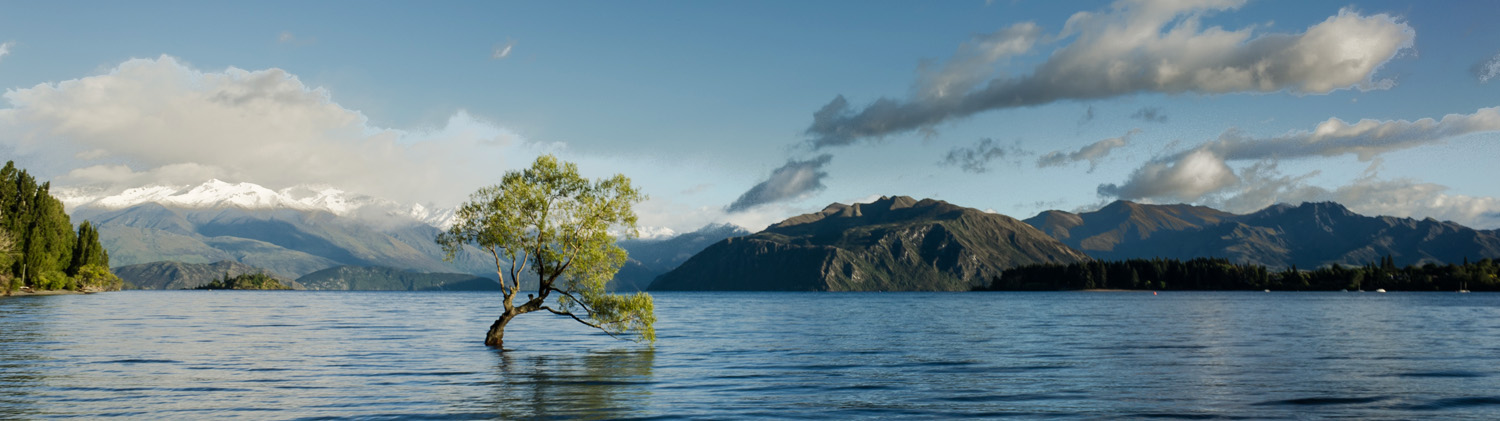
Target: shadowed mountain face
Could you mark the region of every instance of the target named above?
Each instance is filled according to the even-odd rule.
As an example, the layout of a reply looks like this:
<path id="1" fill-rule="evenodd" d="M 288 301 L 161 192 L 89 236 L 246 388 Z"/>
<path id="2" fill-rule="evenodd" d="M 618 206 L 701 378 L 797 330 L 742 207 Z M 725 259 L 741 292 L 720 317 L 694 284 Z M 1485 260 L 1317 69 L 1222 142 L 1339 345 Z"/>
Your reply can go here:
<path id="1" fill-rule="evenodd" d="M 609 285 L 613 291 L 643 291 L 656 277 L 673 269 L 710 245 L 727 238 L 749 235 L 749 231 L 735 225 L 727 224 L 708 225 L 696 231 L 661 240 L 622 240 L 618 244 L 628 252 L 628 260 L 620 269 Z"/>
<path id="2" fill-rule="evenodd" d="M 651 290 L 778 290 L 801 291 L 959 291 L 987 283 L 1003 269 L 1022 264 L 1081 261 L 1088 257 L 1018 220 L 930 199 L 918 201 L 909 197 L 882 198 L 870 204 L 832 204 L 822 211 L 790 218 L 754 235 L 730 238 L 717 242 L 651 283 Z"/>
<path id="3" fill-rule="evenodd" d="M 1223 257 L 1238 262 L 1281 268 L 1292 266 L 1311 268 L 1332 264 L 1363 265 L 1390 254 L 1401 265 L 1424 263 L 1456 263 L 1465 259 L 1500 258 L 1500 235 L 1495 231 L 1474 230 L 1451 222 L 1382 216 L 1374 217 L 1359 215 L 1335 202 L 1305 203 L 1298 206 L 1279 204 L 1247 215 L 1234 215 L 1209 208 L 1184 205 L 1148 205 L 1119 201 L 1095 212 L 1077 214 L 1049 210 L 1025 221 L 1096 258 L 1111 260 L 1161 257 L 1183 259 L 1198 257 Z"/>
<path id="4" fill-rule="evenodd" d="M 146 202 L 129 208 L 107 211 L 79 210 L 74 218 L 89 219 L 98 225 L 102 243 L 110 253 L 112 262 L 121 266 L 160 261 L 205 263 L 229 260 L 264 269 L 285 279 L 291 279 L 319 270 L 340 265 L 387 266 L 426 272 L 460 272 L 481 275 L 494 273 L 493 263 L 473 249 L 460 253 L 453 262 L 443 262 L 444 253 L 434 241 L 439 229 L 417 221 L 376 223 L 317 211 L 225 208 L 213 209 L 177 209 Z"/>
<path id="5" fill-rule="evenodd" d="M 1148 239 L 1157 232 L 1191 230 L 1219 223 L 1236 215 L 1206 207 L 1185 205 L 1146 205 L 1125 201 L 1116 201 L 1095 212 L 1077 214 L 1061 211 L 1046 211 L 1024 221 L 1070 246 L 1095 256 L 1114 252 L 1118 245 Z"/>
<path id="6" fill-rule="evenodd" d="M 186 263 L 165 261 L 116 267 L 111 270 L 119 277 L 139 289 L 163 290 L 192 289 L 226 277 L 233 277 L 245 274 L 263 273 L 268 271 L 233 261 L 221 261 L 213 263 Z M 300 284 L 283 280 L 284 284 L 296 289 L 303 289 Z"/>
<path id="7" fill-rule="evenodd" d="M 308 290 L 403 291 L 500 291 L 499 283 L 494 279 L 454 273 L 418 273 L 387 267 L 339 266 L 318 271 L 299 278 L 298 283 Z"/>

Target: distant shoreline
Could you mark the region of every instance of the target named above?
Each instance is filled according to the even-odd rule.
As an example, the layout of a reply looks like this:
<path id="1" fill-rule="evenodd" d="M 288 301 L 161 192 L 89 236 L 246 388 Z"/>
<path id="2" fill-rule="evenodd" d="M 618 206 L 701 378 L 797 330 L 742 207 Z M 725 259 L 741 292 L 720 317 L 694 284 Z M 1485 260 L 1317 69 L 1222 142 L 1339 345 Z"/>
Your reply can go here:
<path id="1" fill-rule="evenodd" d="M 75 295 L 92 294 L 98 291 L 83 291 L 61 290 L 24 291 L 18 290 L 13 290 L 9 296 L 4 295 L 0 295 L 0 298 L 16 297 L 37 296 L 66 295 Z"/>

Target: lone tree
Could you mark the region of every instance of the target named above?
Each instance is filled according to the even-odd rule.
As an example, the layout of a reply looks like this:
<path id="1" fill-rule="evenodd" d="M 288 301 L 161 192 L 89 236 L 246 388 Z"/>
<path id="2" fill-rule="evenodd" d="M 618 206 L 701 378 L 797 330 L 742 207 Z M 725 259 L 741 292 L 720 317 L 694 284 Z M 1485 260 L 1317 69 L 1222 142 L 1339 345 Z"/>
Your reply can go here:
<path id="1" fill-rule="evenodd" d="M 654 341 L 654 306 L 651 296 L 641 292 L 627 296 L 608 293 L 604 287 L 626 260 L 626 252 L 615 244 L 611 229 L 622 229 L 629 237 L 636 235 L 637 218 L 631 207 L 644 199 L 624 175 L 591 181 L 579 175 L 577 166 L 548 155 L 539 157 L 528 169 L 507 172 L 500 184 L 479 189 L 456 212 L 456 224 L 436 238 L 450 260 L 466 245 L 472 245 L 492 255 L 501 283 L 504 311 L 488 330 L 484 344 L 502 349 L 505 326 L 516 316 L 541 310 L 565 316 L 619 338 L 628 334 L 645 343 Z M 536 276 L 538 291 L 519 306 L 514 303 L 525 277 Z M 548 305 L 547 299 L 557 293 L 557 308 Z"/>

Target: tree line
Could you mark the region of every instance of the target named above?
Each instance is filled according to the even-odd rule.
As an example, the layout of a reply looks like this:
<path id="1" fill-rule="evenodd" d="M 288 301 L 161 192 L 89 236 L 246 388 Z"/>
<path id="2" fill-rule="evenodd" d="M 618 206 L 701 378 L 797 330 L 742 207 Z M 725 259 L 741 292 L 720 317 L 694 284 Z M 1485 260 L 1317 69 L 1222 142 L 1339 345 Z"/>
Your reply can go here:
<path id="1" fill-rule="evenodd" d="M 975 289 L 999 291 L 1104 289 L 1167 290 L 1265 290 L 1333 291 L 1344 290 L 1453 291 L 1462 289 L 1476 291 L 1500 291 L 1500 264 L 1488 258 L 1473 262 L 1466 260 L 1461 264 L 1440 264 L 1430 263 L 1397 268 L 1391 255 L 1362 266 L 1332 265 L 1311 270 L 1302 270 L 1294 266 L 1281 270 L 1272 270 L 1260 265 L 1234 263 L 1224 258 L 1197 258 L 1185 261 L 1173 259 L 1133 259 L 1121 261 L 1090 261 L 1067 264 L 1043 264 L 1022 266 L 1006 270 L 988 285 Z"/>
<path id="2" fill-rule="evenodd" d="M 267 274 L 261 273 L 247 273 L 232 277 L 226 272 L 223 278 L 194 288 L 198 290 L 219 290 L 223 289 L 238 290 L 289 290 L 293 288 L 285 285 L 279 280 Z"/>
<path id="3" fill-rule="evenodd" d="M 7 296 L 15 289 L 28 288 L 39 290 L 119 290 L 124 282 L 110 272 L 108 253 L 101 244 L 95 227 L 86 220 L 75 228 L 60 201 L 50 194 L 50 182 L 39 182 L 23 169 L 17 169 L 12 160 L 0 169 L 0 290 Z"/>

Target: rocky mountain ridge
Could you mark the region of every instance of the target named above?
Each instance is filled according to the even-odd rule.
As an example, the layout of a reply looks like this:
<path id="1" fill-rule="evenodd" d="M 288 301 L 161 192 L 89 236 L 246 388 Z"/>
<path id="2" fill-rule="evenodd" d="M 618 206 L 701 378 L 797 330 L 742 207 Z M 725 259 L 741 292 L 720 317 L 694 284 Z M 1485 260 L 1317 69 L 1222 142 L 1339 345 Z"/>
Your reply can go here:
<path id="1" fill-rule="evenodd" d="M 818 212 L 792 217 L 755 234 L 721 240 L 652 282 L 650 290 L 781 290 L 804 291 L 960 291 L 987 283 L 1005 268 L 1021 264 L 1081 261 L 1088 257 L 1016 219 L 934 200 L 898 196 L 881 198 L 871 203 L 847 205 L 835 203 Z"/>

